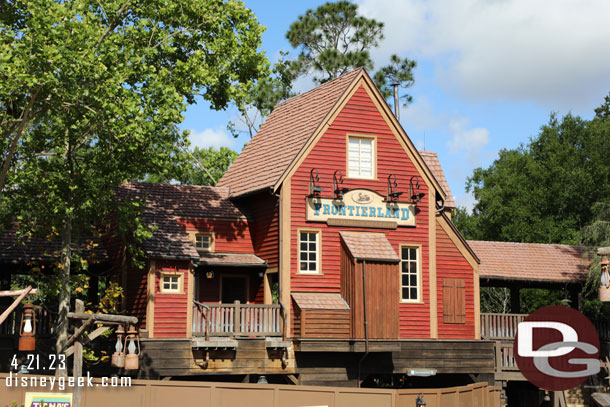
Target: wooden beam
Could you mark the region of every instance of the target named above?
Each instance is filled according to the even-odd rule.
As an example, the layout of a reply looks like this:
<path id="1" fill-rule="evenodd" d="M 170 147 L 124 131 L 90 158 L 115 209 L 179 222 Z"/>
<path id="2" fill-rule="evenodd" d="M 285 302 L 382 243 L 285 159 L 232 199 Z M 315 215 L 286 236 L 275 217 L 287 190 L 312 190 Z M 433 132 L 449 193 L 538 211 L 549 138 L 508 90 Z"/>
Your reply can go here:
<path id="1" fill-rule="evenodd" d="M 93 313 L 90 318 L 83 323 L 68 340 L 66 343 L 65 347 L 68 347 L 74 343 L 83 333 L 92 323 L 93 323 L 94 319 Z"/>
<path id="2" fill-rule="evenodd" d="M 29 286 L 28 288 L 19 290 L 8 290 L 0 291 L 0 297 L 15 296 L 20 295 L 25 292 L 29 289 L 29 290 L 26 294 L 26 295 L 31 294 L 37 294 L 38 290 Z"/>
<path id="3" fill-rule="evenodd" d="M 71 319 L 88 320 L 92 315 L 94 318 L 94 322 L 99 322 L 106 323 L 104 322 L 115 323 L 131 324 L 135 325 L 138 321 L 137 317 L 117 315 L 105 314 L 95 313 L 97 314 L 92 314 L 81 312 L 69 312 L 67 317 Z"/>
<path id="4" fill-rule="evenodd" d="M 83 359 L 83 346 L 79 338 L 79 337 L 87 326 L 93 321 L 93 313 L 86 322 L 82 324 L 72 337 L 71 339 L 74 343 L 73 373 L 76 382 L 82 375 Z M 75 386 L 73 393 L 73 407 L 81 407 L 82 391 L 80 386 Z M 84 301 L 76 299 L 75 304 L 75 311 L 78 313 L 84 313 Z"/>
<path id="5" fill-rule="evenodd" d="M 0 326 L 12 312 L 19 304 L 33 289 L 30 285 L 26 289 L 22 290 L 18 297 L 13 302 L 0 316 Z M 6 292 L 8 291 L 3 291 Z"/>
<path id="6" fill-rule="evenodd" d="M 95 330 L 87 335 L 82 339 L 82 344 L 85 345 L 92 341 L 110 329 L 112 328 L 108 327 L 100 327 Z M 71 346 L 66 349 L 64 353 L 66 357 L 67 357 L 71 356 L 74 352 L 74 346 Z"/>

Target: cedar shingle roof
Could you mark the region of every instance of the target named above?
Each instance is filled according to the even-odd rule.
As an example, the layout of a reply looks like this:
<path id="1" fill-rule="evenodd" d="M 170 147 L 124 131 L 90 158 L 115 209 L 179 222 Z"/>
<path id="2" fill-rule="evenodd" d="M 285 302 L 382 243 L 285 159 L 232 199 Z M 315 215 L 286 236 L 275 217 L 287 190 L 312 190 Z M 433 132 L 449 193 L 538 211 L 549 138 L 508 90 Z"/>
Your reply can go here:
<path id="1" fill-rule="evenodd" d="M 312 293 L 294 292 L 291 296 L 300 309 L 314 309 L 337 310 L 350 310 L 349 306 L 342 297 L 341 294 L 335 293 Z"/>
<path id="2" fill-rule="evenodd" d="M 582 281 L 586 279 L 589 261 L 583 258 L 586 252 L 584 247 L 555 244 L 541 244 L 483 241 L 472 241 L 467 242 L 480 259 L 479 273 L 481 278 L 549 282 L 568 282 Z"/>
<path id="3" fill-rule="evenodd" d="M 425 151 L 419 151 L 420 154 L 436 179 L 442 188 L 446 195 L 445 203 L 445 207 L 450 208 L 456 208 L 456 205 L 443 171 L 438 158 L 437 153 L 433 152 Z"/>
<path id="4" fill-rule="evenodd" d="M 366 232 L 357 232 L 341 231 L 340 234 L 342 239 L 353 257 L 357 260 L 379 261 L 392 262 L 399 262 L 400 259 L 387 239 L 384 233 Z"/>
<path id="5" fill-rule="evenodd" d="M 152 258 L 171 258 L 200 260 L 199 254 L 183 229 L 177 222 L 176 218 L 218 218 L 245 219 L 244 216 L 228 198 L 229 188 L 223 188 L 204 186 L 160 184 L 133 182 L 124 184 L 117 189 L 117 196 L 121 199 L 143 199 L 147 202 L 142 211 L 142 217 L 147 224 L 156 228 L 152 238 L 143 242 L 143 247 L 147 255 Z"/>
<path id="6" fill-rule="evenodd" d="M 217 186 L 230 187 L 232 196 L 237 196 L 260 189 L 274 186 L 308 140 L 314 133 L 355 78 L 361 73 L 363 69 L 358 69 L 287 100 L 277 106 L 218 183 Z"/>
<path id="7" fill-rule="evenodd" d="M 8 231 L 0 232 L 0 262 L 22 263 L 32 261 L 50 262 L 59 260 L 61 248 L 61 239 L 58 237 L 51 240 L 33 237 L 25 239 L 18 239 L 13 229 Z M 76 252 L 90 263 L 101 263 L 109 259 L 106 251 L 100 239 L 96 237 L 81 237 L 77 242 L 72 245 L 72 250 Z"/>
<path id="8" fill-rule="evenodd" d="M 220 266 L 266 266 L 266 261 L 253 254 L 235 253 L 202 253 L 198 262 L 199 265 Z"/>

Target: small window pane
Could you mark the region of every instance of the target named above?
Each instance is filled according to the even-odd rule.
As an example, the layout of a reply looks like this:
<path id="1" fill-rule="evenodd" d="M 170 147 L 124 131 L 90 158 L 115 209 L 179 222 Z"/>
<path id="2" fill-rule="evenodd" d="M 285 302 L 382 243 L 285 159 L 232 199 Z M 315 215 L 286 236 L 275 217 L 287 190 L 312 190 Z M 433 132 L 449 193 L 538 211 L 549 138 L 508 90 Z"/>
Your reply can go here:
<path id="1" fill-rule="evenodd" d="M 410 277 L 410 285 L 413 286 L 417 286 L 417 276 L 416 274 L 412 274 Z"/>
<path id="2" fill-rule="evenodd" d="M 304 252 L 301 252 L 300 257 L 301 260 L 307 260 L 308 258 L 308 254 Z"/>
<path id="3" fill-rule="evenodd" d="M 416 249 L 410 249 L 410 258 L 411 260 L 415 260 L 416 258 Z"/>
<path id="4" fill-rule="evenodd" d="M 300 236 L 300 240 L 303 241 L 307 241 L 307 233 L 301 233 Z"/>
<path id="5" fill-rule="evenodd" d="M 308 246 L 307 247 L 307 243 L 301 243 L 300 246 L 300 250 L 302 251 L 306 251 Z"/>
<path id="6" fill-rule="evenodd" d="M 402 276 L 402 285 L 405 286 L 409 284 L 409 276 L 404 274 Z"/>
<path id="7" fill-rule="evenodd" d="M 410 291 L 410 298 L 412 299 L 416 299 L 417 297 L 417 288 L 411 288 Z"/>
<path id="8" fill-rule="evenodd" d="M 407 288 L 403 288 L 402 291 L 402 298 L 405 299 L 409 299 L 409 289 Z"/>

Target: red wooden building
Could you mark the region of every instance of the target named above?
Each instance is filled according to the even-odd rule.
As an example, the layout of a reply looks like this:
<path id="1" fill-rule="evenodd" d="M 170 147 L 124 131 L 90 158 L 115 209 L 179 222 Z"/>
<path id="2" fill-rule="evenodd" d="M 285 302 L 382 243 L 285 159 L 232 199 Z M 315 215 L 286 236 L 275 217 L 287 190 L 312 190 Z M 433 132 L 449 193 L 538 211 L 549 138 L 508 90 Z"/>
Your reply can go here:
<path id="1" fill-rule="evenodd" d="M 127 294 L 126 309 L 140 319 L 145 354 L 151 359 L 148 376 L 224 374 L 282 374 L 304 383 L 357 383 L 371 373 L 390 374 L 424 371 L 439 374 L 493 374 L 493 344 L 480 341 L 478 258 L 450 221 L 454 205 L 435 153 L 418 152 L 364 69 L 357 70 L 284 102 L 277 107 L 216 187 L 130 183 L 119 189 L 122 198 L 145 198 L 144 219 L 156 228 L 153 238 L 143 243 L 148 265 L 144 270 L 126 266 L 119 246 L 110 251 Z"/>

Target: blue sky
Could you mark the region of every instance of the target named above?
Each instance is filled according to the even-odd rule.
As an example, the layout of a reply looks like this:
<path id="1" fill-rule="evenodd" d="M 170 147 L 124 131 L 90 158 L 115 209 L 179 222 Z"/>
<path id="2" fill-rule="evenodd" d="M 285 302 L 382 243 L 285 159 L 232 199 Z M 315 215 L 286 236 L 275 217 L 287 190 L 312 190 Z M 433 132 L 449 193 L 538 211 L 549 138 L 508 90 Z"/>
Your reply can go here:
<path id="1" fill-rule="evenodd" d="M 358 0 L 360 13 L 385 23 L 385 39 L 372 54 L 376 67 L 384 66 L 392 53 L 416 60 L 415 85 L 408 90 L 415 102 L 401 110 L 401 123 L 418 148 L 437 152 L 457 204 L 471 208 L 474 199 L 465 191 L 466 179 L 476 167 L 490 165 L 502 148 L 515 148 L 537 134 L 540 127 L 548 121 L 550 112 L 557 112 L 562 115 L 569 112 L 589 119 L 610 90 L 610 1 L 602 0 L 419 0 Z M 266 28 L 262 46 L 270 60 L 274 61 L 281 50 L 295 52 L 284 37 L 289 25 L 308 9 L 317 7 L 324 1 L 280 2 L 245 0 L 246 5 Z M 192 130 L 191 143 L 203 147 L 227 146 L 239 151 L 248 138 L 233 139 L 226 130 L 227 121 L 236 119 L 235 110 L 213 111 L 203 102 L 188 108 L 182 128 Z M 297 90 L 303 91 L 313 87 L 311 81 L 302 78 L 296 85 Z"/>

